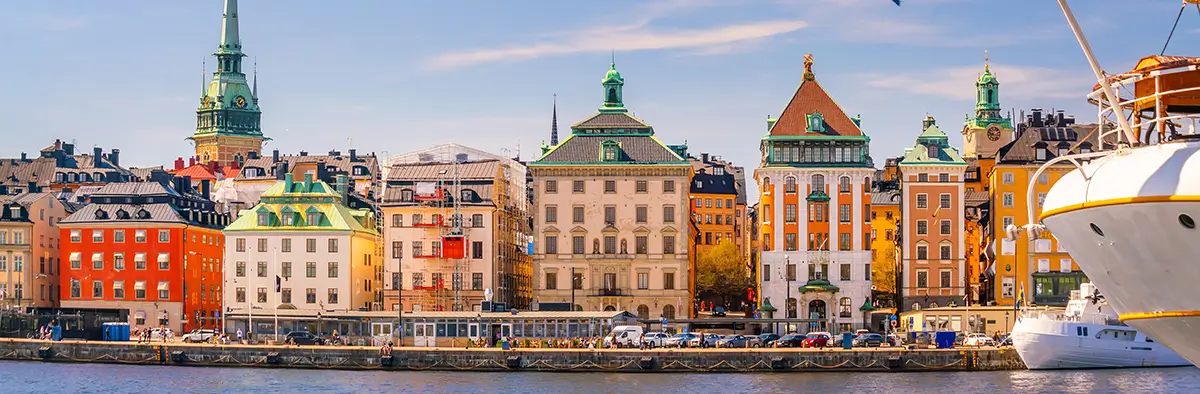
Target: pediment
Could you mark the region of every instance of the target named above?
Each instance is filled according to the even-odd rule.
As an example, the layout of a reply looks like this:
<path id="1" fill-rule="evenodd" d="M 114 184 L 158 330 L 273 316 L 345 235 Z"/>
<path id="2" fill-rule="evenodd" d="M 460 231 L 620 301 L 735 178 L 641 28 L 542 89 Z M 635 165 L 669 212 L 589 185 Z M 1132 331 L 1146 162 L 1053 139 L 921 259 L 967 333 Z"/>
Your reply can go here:
<path id="1" fill-rule="evenodd" d="M 632 231 L 636 234 L 643 235 L 651 233 L 650 232 L 650 231 L 647 227 L 643 226 L 640 226 L 636 228 Z"/>
<path id="2" fill-rule="evenodd" d="M 556 234 L 560 232 L 557 228 L 553 226 L 550 226 L 543 230 L 544 233 L 551 233 Z"/>
<path id="3" fill-rule="evenodd" d="M 586 234 L 587 230 L 581 226 L 577 226 L 573 228 L 569 231 L 573 234 Z"/>
<path id="4" fill-rule="evenodd" d="M 607 235 L 611 235 L 619 233 L 619 231 L 615 226 L 609 225 L 602 230 L 602 233 Z"/>
<path id="5" fill-rule="evenodd" d="M 678 233 L 678 230 L 671 226 L 665 226 L 661 231 L 662 233 L 667 234 L 674 234 Z"/>

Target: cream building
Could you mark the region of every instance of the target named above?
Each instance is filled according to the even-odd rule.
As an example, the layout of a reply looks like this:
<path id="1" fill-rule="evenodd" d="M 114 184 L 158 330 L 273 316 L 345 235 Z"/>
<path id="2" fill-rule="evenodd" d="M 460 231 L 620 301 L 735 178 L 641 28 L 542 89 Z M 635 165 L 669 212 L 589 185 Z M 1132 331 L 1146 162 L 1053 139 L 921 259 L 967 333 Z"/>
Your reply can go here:
<path id="1" fill-rule="evenodd" d="M 59 231 L 55 224 L 69 215 L 67 208 L 51 194 L 35 192 L 9 196 L 0 196 L 0 281 L 0 306 L 53 307 L 58 305 L 57 290 L 59 262 Z"/>
<path id="2" fill-rule="evenodd" d="M 622 102 L 623 79 L 613 66 L 603 81 L 605 100 L 598 113 L 572 126 L 572 134 L 558 144 L 544 147 L 542 156 L 530 165 L 535 184 L 535 216 L 534 293 L 535 302 L 571 302 L 581 310 L 626 310 L 645 318 L 683 318 L 692 316 L 691 268 L 687 254 L 688 236 L 688 189 L 692 168 L 686 158 L 686 146 L 667 146 L 656 138 L 651 126 L 628 113 Z"/>

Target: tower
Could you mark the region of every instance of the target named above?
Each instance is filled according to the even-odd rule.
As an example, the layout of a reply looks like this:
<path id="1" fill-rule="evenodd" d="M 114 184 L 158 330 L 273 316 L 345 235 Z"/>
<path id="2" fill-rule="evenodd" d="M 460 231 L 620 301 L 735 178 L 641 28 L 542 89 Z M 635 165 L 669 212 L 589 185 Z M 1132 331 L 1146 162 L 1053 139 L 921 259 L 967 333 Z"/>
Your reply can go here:
<path id="1" fill-rule="evenodd" d="M 189 139 L 195 143 L 195 156 L 202 162 L 215 161 L 223 165 L 239 165 L 247 159 L 261 152 L 263 142 L 266 138 L 262 135 L 260 122 L 261 114 L 257 92 L 257 78 L 255 74 L 255 88 L 251 87 L 242 68 L 243 54 L 239 33 L 237 0 L 225 0 L 220 40 L 217 51 L 213 54 L 217 59 L 217 68 L 202 94 L 197 111 L 197 125 L 195 133 Z"/>
<path id="2" fill-rule="evenodd" d="M 605 97 L 603 105 L 599 110 L 602 113 L 626 113 L 627 109 L 623 105 L 623 88 L 624 82 L 619 72 L 615 68 L 615 57 L 610 68 L 602 82 L 605 92 Z"/>
<path id="3" fill-rule="evenodd" d="M 557 119 L 556 98 L 556 94 L 554 94 L 554 99 L 552 113 L 552 121 L 551 140 L 550 145 L 553 146 L 558 145 L 559 141 L 558 136 Z"/>
<path id="4" fill-rule="evenodd" d="M 989 61 L 985 50 L 985 69 L 976 82 L 977 98 L 974 118 L 968 117 L 961 132 L 964 136 L 964 149 L 963 156 L 969 158 L 974 157 L 993 158 L 999 149 L 1013 140 L 1013 129 L 1011 119 L 1002 116 L 999 101 L 999 84 L 995 75 L 991 73 Z"/>

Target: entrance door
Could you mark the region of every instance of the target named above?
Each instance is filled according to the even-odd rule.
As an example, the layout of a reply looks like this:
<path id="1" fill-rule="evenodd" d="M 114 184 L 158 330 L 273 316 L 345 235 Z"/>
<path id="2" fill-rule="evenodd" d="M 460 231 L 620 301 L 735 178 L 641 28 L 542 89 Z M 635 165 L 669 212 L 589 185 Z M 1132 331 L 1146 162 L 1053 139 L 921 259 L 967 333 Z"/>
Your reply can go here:
<path id="1" fill-rule="evenodd" d="M 414 346 L 419 347 L 432 347 L 436 346 L 436 338 L 435 323 L 414 323 Z"/>
<path id="2" fill-rule="evenodd" d="M 502 337 L 506 338 L 512 336 L 512 324 L 508 323 L 504 323 L 506 324 L 501 324 L 501 333 Z"/>
<path id="3" fill-rule="evenodd" d="M 393 329 L 393 323 L 382 323 L 376 322 L 371 324 L 371 336 L 375 346 L 379 346 L 385 343 L 392 341 Z"/>
<path id="4" fill-rule="evenodd" d="M 828 331 L 826 319 L 827 318 L 826 303 L 821 300 L 815 300 L 808 303 L 809 313 L 809 319 L 818 321 L 814 323 L 815 327 L 815 331 Z"/>

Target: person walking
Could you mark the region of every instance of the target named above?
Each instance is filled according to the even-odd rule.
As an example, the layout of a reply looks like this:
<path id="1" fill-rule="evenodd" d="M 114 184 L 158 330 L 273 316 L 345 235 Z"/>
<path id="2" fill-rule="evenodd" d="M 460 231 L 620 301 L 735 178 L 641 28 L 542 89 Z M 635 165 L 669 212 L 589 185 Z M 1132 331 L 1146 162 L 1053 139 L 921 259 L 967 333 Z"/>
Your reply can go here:
<path id="1" fill-rule="evenodd" d="M 239 344 L 244 344 L 243 340 L 244 338 L 243 330 L 240 327 L 236 332 L 237 340 Z"/>

